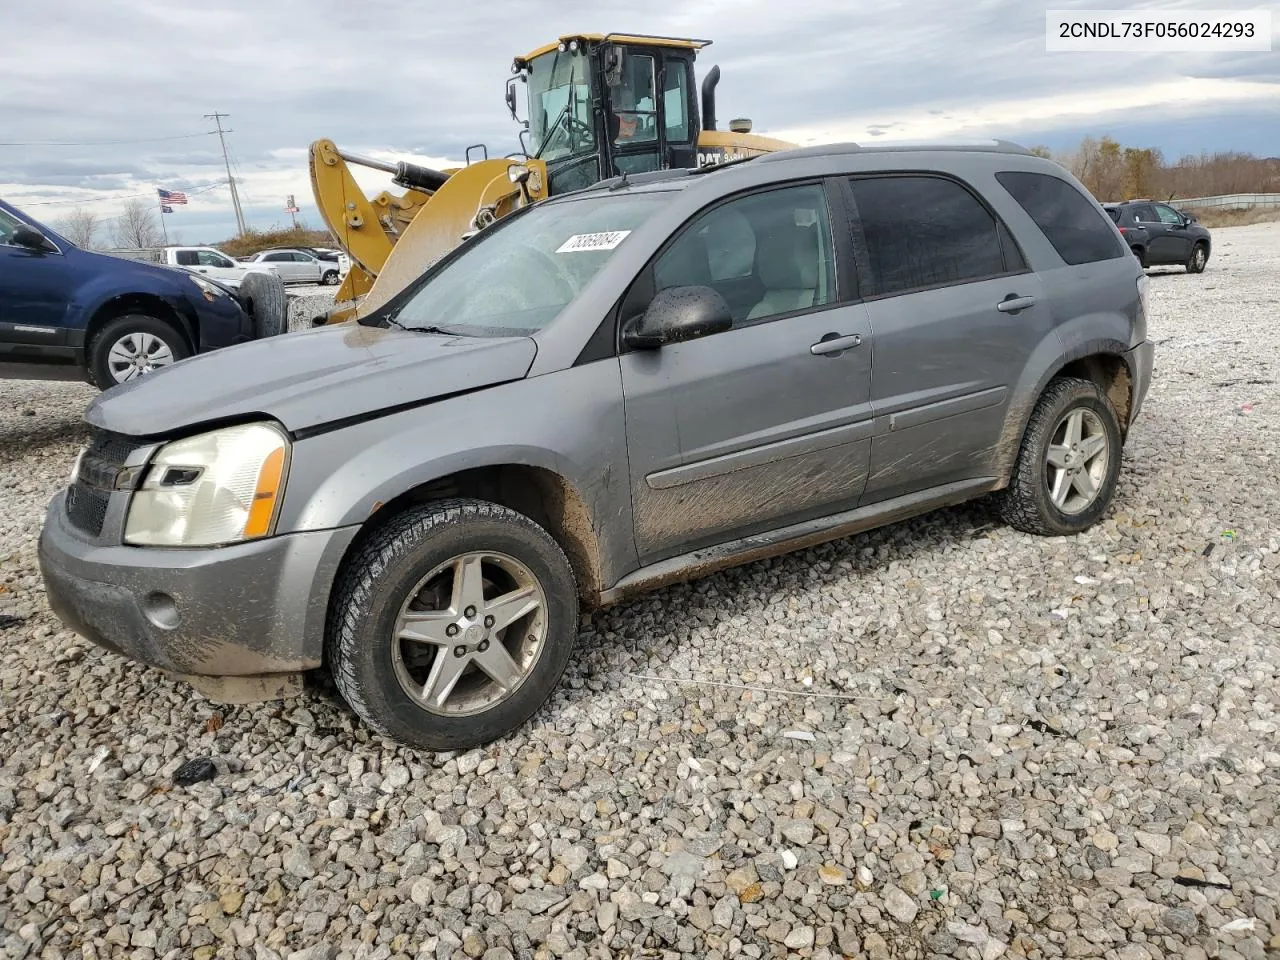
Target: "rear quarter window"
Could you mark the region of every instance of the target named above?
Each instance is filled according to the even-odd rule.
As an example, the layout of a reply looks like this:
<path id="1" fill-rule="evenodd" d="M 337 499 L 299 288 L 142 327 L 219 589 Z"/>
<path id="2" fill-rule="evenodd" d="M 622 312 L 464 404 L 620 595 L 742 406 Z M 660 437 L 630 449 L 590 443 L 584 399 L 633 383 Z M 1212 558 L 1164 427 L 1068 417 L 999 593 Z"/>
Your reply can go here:
<path id="1" fill-rule="evenodd" d="M 1046 174 L 1021 171 L 1001 171 L 995 177 L 1034 221 L 1067 264 L 1075 265 L 1122 257 L 1128 254 L 1111 226 L 1098 209 L 1082 192 L 1065 180 Z"/>

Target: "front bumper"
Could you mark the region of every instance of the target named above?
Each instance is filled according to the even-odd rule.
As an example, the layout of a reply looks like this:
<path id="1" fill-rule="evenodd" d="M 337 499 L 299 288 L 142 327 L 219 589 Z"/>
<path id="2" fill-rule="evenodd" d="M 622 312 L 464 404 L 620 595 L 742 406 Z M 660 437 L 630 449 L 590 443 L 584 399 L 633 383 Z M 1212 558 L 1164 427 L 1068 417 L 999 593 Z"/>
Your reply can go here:
<path id="1" fill-rule="evenodd" d="M 287 534 L 225 547 L 204 549 L 165 549 L 95 544 L 68 522 L 63 490 L 50 503 L 37 551 L 51 609 L 70 629 L 106 649 L 172 673 L 200 677 L 260 677 L 264 675 L 295 674 L 321 665 L 329 593 L 341 560 L 358 527 Z"/>
<path id="2" fill-rule="evenodd" d="M 1135 422 L 1140 412 L 1151 382 L 1154 358 L 1154 345 L 1150 340 L 1146 340 L 1130 350 L 1123 356 L 1129 370 L 1132 382 L 1131 389 L 1131 409 L 1129 419 L 1129 427 Z"/>

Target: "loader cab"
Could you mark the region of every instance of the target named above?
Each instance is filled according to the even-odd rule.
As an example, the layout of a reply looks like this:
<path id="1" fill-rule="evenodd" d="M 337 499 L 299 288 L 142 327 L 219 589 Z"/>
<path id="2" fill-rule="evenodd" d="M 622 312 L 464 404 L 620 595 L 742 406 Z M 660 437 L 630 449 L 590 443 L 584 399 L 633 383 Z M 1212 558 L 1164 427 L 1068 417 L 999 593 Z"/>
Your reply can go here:
<path id="1" fill-rule="evenodd" d="M 519 85 L 525 86 L 528 154 L 547 162 L 550 194 L 554 195 L 589 186 L 600 180 L 620 174 L 696 166 L 699 122 L 693 63 L 697 52 L 707 41 L 616 35 L 568 36 L 515 61 L 506 101 L 518 120 Z"/>

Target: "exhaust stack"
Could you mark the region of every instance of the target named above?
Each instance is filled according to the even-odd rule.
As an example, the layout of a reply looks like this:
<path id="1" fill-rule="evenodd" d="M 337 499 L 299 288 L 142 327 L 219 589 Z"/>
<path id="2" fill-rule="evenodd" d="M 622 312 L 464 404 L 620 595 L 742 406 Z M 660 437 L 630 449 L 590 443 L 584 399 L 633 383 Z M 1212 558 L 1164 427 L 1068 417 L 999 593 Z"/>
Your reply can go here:
<path id="1" fill-rule="evenodd" d="M 715 90 L 720 78 L 720 69 L 717 65 L 712 67 L 704 79 L 701 86 L 702 126 L 703 131 L 715 131 L 717 127 L 715 95 Z"/>

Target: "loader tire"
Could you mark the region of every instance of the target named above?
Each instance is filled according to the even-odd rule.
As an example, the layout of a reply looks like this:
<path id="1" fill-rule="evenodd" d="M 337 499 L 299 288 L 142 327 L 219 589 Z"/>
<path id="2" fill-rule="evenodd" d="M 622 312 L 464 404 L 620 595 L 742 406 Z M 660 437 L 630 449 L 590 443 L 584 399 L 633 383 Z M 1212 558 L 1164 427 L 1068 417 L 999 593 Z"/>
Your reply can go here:
<path id="1" fill-rule="evenodd" d="M 288 307 L 284 284 L 277 274 L 255 272 L 246 274 L 240 284 L 239 293 L 240 303 L 253 320 L 255 340 L 279 335 L 287 331 L 288 317 Z"/>

